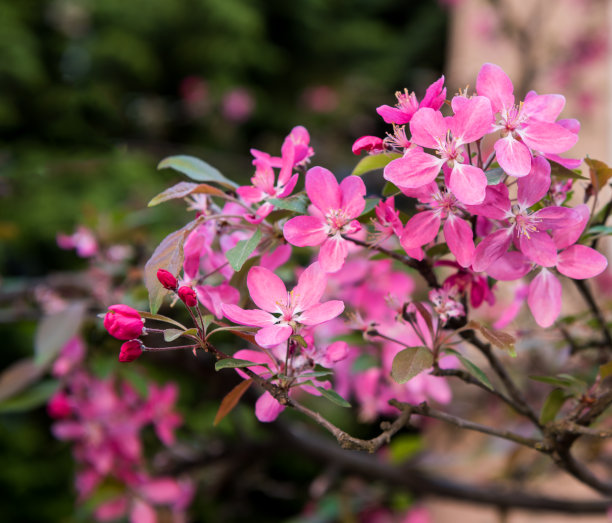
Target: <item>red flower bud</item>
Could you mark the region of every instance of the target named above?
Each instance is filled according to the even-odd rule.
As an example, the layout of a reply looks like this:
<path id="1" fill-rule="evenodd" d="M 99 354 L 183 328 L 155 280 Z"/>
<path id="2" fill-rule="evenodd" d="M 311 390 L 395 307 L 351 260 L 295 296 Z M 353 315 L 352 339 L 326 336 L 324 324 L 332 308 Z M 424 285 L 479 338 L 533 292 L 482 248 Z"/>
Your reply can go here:
<path id="1" fill-rule="evenodd" d="M 157 272 L 157 277 L 159 281 L 163 287 L 169 290 L 176 291 L 178 284 L 177 280 L 172 273 L 168 271 L 160 268 Z"/>
<path id="2" fill-rule="evenodd" d="M 61 391 L 54 394 L 49 401 L 47 405 L 47 411 L 50 417 L 58 419 L 69 417 L 72 412 L 72 408 L 69 401 L 68 397 L 65 392 Z"/>
<path id="3" fill-rule="evenodd" d="M 192 307 L 197 305 L 197 296 L 195 291 L 191 287 L 185 286 L 179 287 L 178 293 L 179 297 L 188 307 Z"/>
<path id="4" fill-rule="evenodd" d="M 131 340 L 122 344 L 120 351 L 119 358 L 119 362 L 131 362 L 138 358 L 143 352 L 142 347 L 142 343 L 138 340 Z"/>
<path id="5" fill-rule="evenodd" d="M 104 318 L 104 326 L 109 333 L 116 338 L 122 340 L 129 340 L 137 338 L 142 334 L 143 328 L 143 321 L 138 311 L 126 305 L 120 304 L 109 307 L 109 311 Z"/>

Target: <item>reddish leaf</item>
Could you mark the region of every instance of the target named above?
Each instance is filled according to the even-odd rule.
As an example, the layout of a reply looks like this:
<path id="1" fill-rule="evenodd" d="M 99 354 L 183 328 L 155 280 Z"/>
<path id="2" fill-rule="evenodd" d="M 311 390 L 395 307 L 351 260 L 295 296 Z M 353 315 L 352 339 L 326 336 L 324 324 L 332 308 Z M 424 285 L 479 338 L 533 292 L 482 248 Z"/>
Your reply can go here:
<path id="1" fill-rule="evenodd" d="M 167 189 L 153 198 L 147 205 L 151 207 L 172 199 L 177 199 L 185 197 L 191 194 L 209 194 L 213 196 L 226 197 L 225 193 L 221 190 L 208 184 L 198 184 L 190 182 L 179 182 L 179 183 Z"/>
<path id="2" fill-rule="evenodd" d="M 243 381 L 233 388 L 222 400 L 214 420 L 214 426 L 218 425 L 218 423 L 232 411 L 243 395 L 248 389 L 252 383 L 252 379 L 248 379 Z"/>
<path id="3" fill-rule="evenodd" d="M 494 330 L 484 326 L 480 326 L 480 331 L 483 335 L 490 343 L 499 348 L 508 351 L 513 355 L 515 355 L 514 350 L 514 346 L 516 342 L 515 338 L 511 335 L 505 332 L 501 331 Z"/>
<path id="4" fill-rule="evenodd" d="M 606 184 L 612 176 L 612 169 L 603 162 L 586 157 L 585 162 L 589 167 L 589 171 L 591 182 L 596 192 L 599 192 Z"/>
<path id="5" fill-rule="evenodd" d="M 9 367 L 0 374 L 0 402 L 20 392 L 28 386 L 36 381 L 45 372 L 45 366 L 36 364 L 32 359 L 24 359 L 15 363 Z"/>

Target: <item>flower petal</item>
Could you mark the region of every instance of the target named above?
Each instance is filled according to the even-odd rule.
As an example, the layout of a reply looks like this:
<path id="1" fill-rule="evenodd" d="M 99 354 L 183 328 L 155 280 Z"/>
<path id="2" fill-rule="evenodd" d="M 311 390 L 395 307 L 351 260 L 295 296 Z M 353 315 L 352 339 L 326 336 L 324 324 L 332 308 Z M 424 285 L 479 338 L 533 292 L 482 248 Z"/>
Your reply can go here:
<path id="1" fill-rule="evenodd" d="M 529 121 L 528 125 L 518 131 L 518 133 L 522 138 L 526 145 L 535 150 L 545 153 L 561 153 L 566 151 L 573 147 L 578 139 L 578 135 L 555 123 L 535 121 Z"/>
<path id="2" fill-rule="evenodd" d="M 531 263 L 524 254 L 519 251 L 511 251 L 506 253 L 499 258 L 486 269 L 487 274 L 493 278 L 500 281 L 513 281 L 521 278 L 527 274 L 531 269 Z"/>
<path id="3" fill-rule="evenodd" d="M 544 267 L 553 267 L 557 262 L 557 249 L 551 237 L 545 232 L 534 231 L 529 236 L 525 235 L 519 236 L 519 245 L 520 251 L 532 261 Z"/>
<path id="4" fill-rule="evenodd" d="M 455 256 L 458 263 L 463 267 L 469 267 L 472 263 L 475 250 L 472 228 L 466 221 L 451 214 L 448 217 L 444 225 L 444 236 L 450 250 Z"/>
<path id="5" fill-rule="evenodd" d="M 340 184 L 341 200 L 341 207 L 344 211 L 348 219 L 357 218 L 363 211 L 365 207 L 365 202 L 364 198 L 366 194 L 366 188 L 364 182 L 360 177 L 351 175 L 343 179 Z"/>
<path id="6" fill-rule="evenodd" d="M 476 96 L 467 99 L 455 113 L 450 122 L 451 131 L 460 144 L 470 143 L 481 138 L 486 134 L 492 131 L 492 125 L 494 120 L 490 100 L 483 96 Z"/>
<path id="7" fill-rule="evenodd" d="M 271 314 L 262 310 L 256 309 L 252 309 L 246 310 L 232 304 L 223 304 L 221 308 L 224 316 L 235 323 L 250 326 L 262 327 L 274 324 L 276 318 Z"/>
<path id="8" fill-rule="evenodd" d="M 502 108 L 509 108 L 514 104 L 513 85 L 507 74 L 497 65 L 491 63 L 487 63 L 482 66 L 477 78 L 476 85 L 477 93 L 482 96 L 486 96 L 491 102 L 493 113 L 499 112 Z"/>
<path id="9" fill-rule="evenodd" d="M 594 277 L 601 273 L 606 269 L 608 262 L 605 256 L 594 249 L 584 245 L 576 244 L 566 249 L 560 253 L 558 257 L 557 268 L 561 274 L 574 279 L 584 279 Z"/>
<path id="10" fill-rule="evenodd" d="M 260 309 L 270 312 L 278 312 L 279 309 L 277 303 L 282 302 L 284 303 L 287 299 L 287 290 L 283 281 L 275 274 L 271 271 L 261 266 L 257 266 L 250 269 L 247 278 L 247 285 L 252 300 Z"/>
<path id="11" fill-rule="evenodd" d="M 484 238 L 476 248 L 474 254 L 474 259 L 472 267 L 475 272 L 481 272 L 487 269 L 492 263 L 505 254 L 511 242 L 512 236 L 510 229 L 502 228 Z"/>
<path id="12" fill-rule="evenodd" d="M 438 234 L 440 227 L 441 219 L 439 213 L 435 211 L 425 211 L 416 214 L 407 222 L 401 237 L 400 242 L 401 246 L 406 250 L 420 247 L 434 240 Z"/>
<path id="13" fill-rule="evenodd" d="M 302 313 L 298 322 L 304 325 L 318 325 L 334 318 L 341 314 L 344 310 L 344 303 L 339 300 L 333 300 L 315 305 Z"/>
<path id="14" fill-rule="evenodd" d="M 412 118 L 410 123 L 411 141 L 416 144 L 426 148 L 439 149 L 439 140 L 444 138 L 448 129 L 448 123 L 440 112 L 429 107 L 425 107 L 418 110 Z"/>
<path id="15" fill-rule="evenodd" d="M 261 329 L 256 333 L 255 338 L 256 343 L 262 347 L 267 348 L 273 347 L 289 339 L 294 330 L 288 325 L 271 325 Z"/>
<path id="16" fill-rule="evenodd" d="M 460 164 L 456 163 L 451 173 L 449 187 L 458 200 L 465 204 L 473 205 L 478 204 L 483 202 L 486 196 L 487 180 L 486 176 L 481 168 L 465 164 Z"/>
<path id="17" fill-rule="evenodd" d="M 320 167 L 312 167 L 306 174 L 305 185 L 306 191 L 312 203 L 324 214 L 333 209 L 339 209 L 341 206 L 341 195 L 339 185 L 334 175 L 327 169 Z"/>
<path id="18" fill-rule="evenodd" d="M 413 148 L 408 150 L 402 158 L 397 158 L 385 166 L 383 173 L 383 177 L 394 184 L 401 189 L 415 189 L 426 185 L 434 180 L 437 176 L 444 161 L 432 155 L 425 153 L 419 149 Z"/>
<path id="19" fill-rule="evenodd" d="M 498 163 L 506 173 L 512 176 L 519 177 L 525 176 L 529 174 L 531 167 L 531 154 L 528 148 L 522 143 L 515 139 L 510 133 L 507 137 L 497 140 L 494 146 Z"/>
<path id="20" fill-rule="evenodd" d="M 579 239 L 590 218 L 590 212 L 589 208 L 585 203 L 574 207 L 574 210 L 578 215 L 580 219 L 573 225 L 555 229 L 552 232 L 553 241 L 558 249 L 563 249 L 572 245 Z"/>
<path id="21" fill-rule="evenodd" d="M 519 178 L 517 182 L 518 188 L 518 202 L 526 207 L 530 207 L 541 200 L 547 193 L 551 183 L 551 168 L 549 163 L 544 157 L 534 157 L 531 163 L 531 169 L 528 176 Z"/>
<path id="22" fill-rule="evenodd" d="M 319 254 L 318 260 L 322 270 L 327 273 L 334 273 L 341 269 L 348 254 L 348 246 L 346 240 L 341 235 L 337 234 L 328 238 L 322 245 Z"/>
<path id="23" fill-rule="evenodd" d="M 284 227 L 283 232 L 285 239 L 291 244 L 299 247 L 308 246 L 313 246 L 318 245 L 324 242 L 328 236 L 325 222 L 320 218 L 312 216 L 297 216 L 287 221 Z"/>
<path id="24" fill-rule="evenodd" d="M 558 279 L 547 269 L 543 269 L 534 279 L 530 284 L 527 302 L 537 324 L 545 328 L 551 326 L 560 314 L 561 308 L 562 286 Z"/>
<path id="25" fill-rule="evenodd" d="M 255 406 L 255 413 L 258 420 L 265 423 L 275 421 L 279 415 L 286 407 L 282 405 L 266 390 L 258 399 Z"/>
<path id="26" fill-rule="evenodd" d="M 325 290 L 327 282 L 327 278 L 325 273 L 321 268 L 319 263 L 315 262 L 303 271 L 298 280 L 297 286 L 293 289 L 292 293 L 294 302 L 296 308 L 302 311 L 307 309 L 320 302 L 320 300 Z"/>

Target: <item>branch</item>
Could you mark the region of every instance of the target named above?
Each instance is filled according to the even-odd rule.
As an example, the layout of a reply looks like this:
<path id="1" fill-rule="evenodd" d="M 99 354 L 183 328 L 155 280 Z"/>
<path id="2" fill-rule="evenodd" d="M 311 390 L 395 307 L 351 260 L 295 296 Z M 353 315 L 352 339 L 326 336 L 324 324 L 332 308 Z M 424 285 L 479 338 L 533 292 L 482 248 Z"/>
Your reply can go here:
<path id="1" fill-rule="evenodd" d="M 368 249 L 375 250 L 392 258 L 411 268 L 417 270 L 431 288 L 439 288 L 440 285 L 429 261 L 425 259 L 420 261 L 409 257 L 409 256 L 400 254 L 380 246 L 368 244 L 369 243 L 347 236 L 343 236 L 343 238 L 357 245 L 359 245 Z"/>
<path id="2" fill-rule="evenodd" d="M 596 302 L 586 281 L 584 280 L 572 280 L 587 303 L 593 315 L 598 322 L 606 344 L 605 346 L 608 350 L 612 350 L 612 336 L 607 326 L 604 316 Z"/>

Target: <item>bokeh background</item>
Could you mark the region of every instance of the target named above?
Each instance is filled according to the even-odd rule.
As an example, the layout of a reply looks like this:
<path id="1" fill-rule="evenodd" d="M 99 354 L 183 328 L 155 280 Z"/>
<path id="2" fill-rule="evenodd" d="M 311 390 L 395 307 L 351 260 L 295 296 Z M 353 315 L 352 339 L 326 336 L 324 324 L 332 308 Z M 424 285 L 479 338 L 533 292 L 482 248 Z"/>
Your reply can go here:
<path id="1" fill-rule="evenodd" d="M 295 124 L 307 126 L 317 156 L 313 160 L 342 176 L 348 174 L 356 162 L 350 151 L 352 142 L 363 134 L 383 135 L 387 129 L 374 108 L 395 102 L 394 92 L 405 87 L 419 94 L 443 73 L 447 75 L 450 94 L 472 82 L 483 61 L 500 63 L 513 77 L 517 91 L 563 92 L 569 100 L 564 117 L 577 117 L 584 123 L 578 153 L 610 161 L 610 2 L 606 0 L 312 0 L 297 2 L 265 0 L 1 0 L 0 5 L 0 341 L 0 368 L 30 354 L 39 309 L 26 296 L 49 274 L 69 274 L 85 267 L 85 261 L 57 247 L 56 235 L 84 224 L 109 243 L 128 241 L 142 262 L 158 240 L 184 223 L 186 214 L 178 205 L 145 208 L 150 198 L 180 178 L 168 170 L 155 170 L 161 158 L 174 154 L 191 154 L 205 159 L 231 178 L 246 181 L 252 174 L 250 147 L 275 153 L 286 135 Z M 87 521 L 87 511 L 74 513 L 73 464 L 68 446 L 53 439 L 43 405 L 30 411 L 0 413 L 0 519 L 4 521 Z M 266 495 L 253 502 L 263 521 L 287 518 L 300 512 L 300 501 L 277 504 L 269 514 Z M 185 406 L 199 394 L 197 373 L 185 380 L 181 390 Z M 213 431 L 208 424 L 215 405 L 203 404 L 204 415 L 189 421 L 190 429 Z M 201 514 L 216 514 L 218 501 L 195 501 Z M 310 477 L 309 463 L 296 460 L 293 475 Z M 239 437 L 226 426 L 227 437 Z M 161 381 L 169 375 L 158 370 Z"/>

